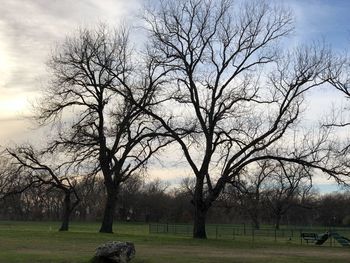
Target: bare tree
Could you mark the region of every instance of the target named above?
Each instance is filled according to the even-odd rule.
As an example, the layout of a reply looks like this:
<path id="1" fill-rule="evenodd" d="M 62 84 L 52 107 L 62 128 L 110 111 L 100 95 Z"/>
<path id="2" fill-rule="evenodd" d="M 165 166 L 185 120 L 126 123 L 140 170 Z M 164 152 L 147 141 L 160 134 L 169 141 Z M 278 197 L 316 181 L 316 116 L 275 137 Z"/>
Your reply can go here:
<path id="1" fill-rule="evenodd" d="M 46 89 L 46 94 L 37 107 L 38 112 L 37 116 L 38 120 L 45 124 L 52 122 L 58 125 L 59 131 L 57 136 L 50 145 L 50 150 L 63 149 L 75 164 L 88 163 L 95 172 L 101 171 L 103 176 L 107 194 L 103 218 L 100 232 L 112 233 L 113 219 L 120 184 L 135 174 L 145 170 L 147 162 L 152 155 L 164 146 L 156 136 L 157 128 L 148 116 L 128 99 L 128 94 L 132 94 L 137 103 L 148 109 L 152 106 L 153 94 L 147 91 L 149 86 L 156 86 L 158 81 L 151 78 L 153 67 L 149 62 L 132 52 L 128 37 L 128 30 L 122 28 L 111 33 L 106 26 L 101 25 L 92 30 L 82 29 L 63 43 L 54 54 L 49 62 L 52 77 L 51 85 Z M 122 83 L 127 83 L 131 88 L 125 93 Z M 119 96 L 120 92 L 127 96 Z"/>
<path id="2" fill-rule="evenodd" d="M 12 194 L 19 194 L 25 192 L 30 188 L 34 188 L 42 186 L 46 186 L 48 191 L 52 189 L 58 190 L 63 193 L 64 198 L 62 208 L 62 224 L 59 230 L 62 231 L 68 231 L 69 227 L 69 221 L 71 214 L 80 201 L 80 198 L 75 188 L 76 180 L 73 176 L 69 174 L 71 170 L 63 164 L 57 164 L 57 156 L 54 164 L 52 161 L 53 156 L 47 153 L 36 151 L 32 146 L 28 145 L 29 146 L 21 146 L 14 149 L 7 149 L 8 156 L 10 156 L 10 160 L 12 165 L 15 169 L 14 173 L 18 175 L 22 186 L 7 193 L 7 195 Z"/>
<path id="3" fill-rule="evenodd" d="M 234 193 L 234 196 L 231 196 L 231 198 L 238 198 L 240 201 L 242 207 L 248 214 L 252 221 L 253 225 L 256 229 L 260 229 L 260 214 L 262 210 L 262 196 L 264 195 L 265 187 L 270 178 L 268 177 L 272 174 L 273 170 L 271 167 L 271 163 L 267 161 L 257 162 L 255 169 L 251 169 L 247 171 L 242 172 L 237 180 L 233 181 L 231 185 L 237 189 L 238 193 Z M 230 192 L 227 193 L 227 198 L 230 198 Z"/>
<path id="4" fill-rule="evenodd" d="M 165 131 L 178 143 L 196 179 L 195 188 L 192 202 L 194 206 L 194 238 L 206 238 L 205 224 L 207 211 L 220 194 L 226 184 L 236 180 L 241 172 L 250 164 L 259 161 L 270 159 L 309 165 L 338 178 L 348 173 L 337 167 L 336 171 L 325 167 L 322 162 L 314 159 L 320 155 L 275 155 L 268 151 L 277 142 L 291 129 L 298 119 L 304 95 L 308 90 L 323 84 L 329 80 L 332 63 L 332 53 L 322 45 L 294 49 L 290 52 L 279 52 L 278 44 L 293 30 L 293 17 L 289 10 L 271 5 L 264 1 L 249 1 L 234 6 L 230 0 L 213 1 L 201 0 L 161 1 L 159 5 L 148 10 L 145 15 L 150 43 L 147 49 L 148 55 L 158 69 L 166 73 L 160 77 L 167 82 L 152 88 L 157 95 L 158 108 L 163 106 L 162 114 L 157 113 L 139 103 L 131 95 L 130 100 L 147 114 L 160 123 Z M 132 89 L 127 83 L 122 82 L 125 89 L 130 90 L 129 95 Z"/>
<path id="5" fill-rule="evenodd" d="M 279 163 L 272 168 L 271 177 L 267 182 L 268 186 L 264 193 L 264 198 L 267 205 L 271 210 L 274 217 L 275 227 L 277 229 L 279 229 L 281 220 L 284 215 L 289 211 L 292 206 L 297 204 L 296 200 L 301 199 L 309 192 L 312 186 L 312 176 L 308 167 L 302 166 L 297 165 L 289 163 L 285 164 L 283 163 Z"/>
<path id="6" fill-rule="evenodd" d="M 333 76 L 327 81 L 330 85 L 344 95 L 347 100 L 350 99 L 350 62 L 349 57 L 346 53 L 337 60 L 336 67 L 329 73 Z M 347 130 L 350 126 L 349 113 L 349 109 L 347 105 L 343 106 L 340 102 L 337 106 L 336 104 L 337 108 L 333 108 L 330 116 L 324 122 L 324 127 L 341 129 L 339 130 L 347 132 L 349 131 Z M 346 138 L 347 142 L 342 146 L 341 153 L 345 155 L 349 154 L 350 147 L 350 143 L 349 138 Z M 343 136 L 342 140 L 343 138 L 347 136 Z"/>
<path id="7" fill-rule="evenodd" d="M 21 188 L 21 180 L 19 180 L 20 175 L 17 173 L 15 168 L 11 163 L 11 159 L 6 156 L 5 151 L 1 151 L 3 152 L 0 152 L 0 198 L 2 199 L 9 195 L 13 192 L 17 192 Z"/>
<path id="8" fill-rule="evenodd" d="M 21 219 L 26 216 L 28 208 L 25 194 L 38 185 L 30 176 L 24 176 L 24 174 L 18 171 L 17 167 L 11 162 L 11 158 L 7 154 L 5 150 L 0 153 L 0 198 L 2 215 L 6 214 L 8 218 Z"/>

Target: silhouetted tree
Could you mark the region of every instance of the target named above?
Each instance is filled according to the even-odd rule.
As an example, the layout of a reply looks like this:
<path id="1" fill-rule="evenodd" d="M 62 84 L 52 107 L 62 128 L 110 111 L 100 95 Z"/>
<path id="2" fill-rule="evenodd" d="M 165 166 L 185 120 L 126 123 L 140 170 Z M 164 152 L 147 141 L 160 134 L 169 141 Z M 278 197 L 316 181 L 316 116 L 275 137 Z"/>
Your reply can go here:
<path id="1" fill-rule="evenodd" d="M 227 198 L 235 198 L 239 199 L 242 207 L 248 214 L 252 221 L 253 225 L 256 229 L 260 229 L 260 214 L 262 210 L 262 196 L 264 195 L 265 187 L 269 180 L 272 179 L 268 177 L 273 173 L 271 162 L 266 161 L 262 162 L 257 162 L 255 168 L 244 171 L 240 174 L 239 179 L 233 182 L 232 186 L 236 188 L 239 192 L 233 192 L 234 196 L 227 195 Z"/>
<path id="2" fill-rule="evenodd" d="M 142 56 L 136 57 L 129 46 L 128 31 L 122 28 L 111 34 L 104 25 L 91 30 L 83 29 L 67 39 L 57 50 L 49 62 L 52 79 L 50 87 L 46 87 L 45 95 L 37 107 L 38 112 L 37 119 L 45 124 L 53 121 L 57 124 L 61 124 L 58 134 L 51 144 L 50 149 L 62 149 L 72 156 L 75 163 L 89 163 L 95 172 L 101 171 L 103 176 L 107 194 L 103 218 L 100 232 L 112 233 L 113 219 L 120 185 L 136 173 L 141 173 L 150 157 L 164 145 L 156 137 L 157 128 L 148 116 L 127 98 L 132 95 L 136 102 L 149 110 L 152 105 L 153 93 L 149 93 L 148 87 L 157 85 L 157 79 L 153 79 L 153 62 L 143 61 Z M 129 89 L 125 92 L 124 85 L 128 85 Z M 120 91 L 125 96 L 120 96 Z"/>
<path id="3" fill-rule="evenodd" d="M 288 212 L 293 205 L 298 205 L 298 199 L 302 199 L 310 190 L 312 185 L 310 170 L 303 166 L 299 166 L 294 164 L 286 164 L 280 163 L 273 166 L 270 170 L 271 174 L 269 180 L 267 180 L 267 189 L 265 189 L 264 198 L 267 206 L 271 211 L 274 218 L 274 224 L 276 229 L 279 229 L 281 220 L 284 215 Z"/>
<path id="4" fill-rule="evenodd" d="M 62 219 L 62 224 L 59 230 L 62 231 L 68 231 L 69 227 L 69 220 L 72 212 L 79 202 L 80 198 L 75 189 L 76 181 L 73 175 L 68 174 L 71 172 L 70 166 L 66 167 L 65 163 L 61 164 L 57 164 L 58 161 L 57 154 L 55 162 L 51 162 L 53 157 L 50 153 L 36 151 L 32 146 L 29 145 L 25 146 L 21 146 L 14 149 L 7 149 L 8 156 L 11 157 L 10 160 L 12 165 L 15 169 L 15 173 L 19 176 L 19 180 L 21 184 L 20 188 L 14 189 L 6 194 L 18 194 L 22 193 L 28 189 L 38 187 L 45 185 L 49 189 L 59 190 L 63 194 Z"/>
<path id="5" fill-rule="evenodd" d="M 314 150 L 321 151 L 325 148 L 309 149 L 307 153 L 296 155 L 286 153 L 282 156 L 271 153 L 269 149 L 280 140 L 298 119 L 304 94 L 310 89 L 328 82 L 332 68 L 332 55 L 328 48 L 315 46 L 298 48 L 290 52 L 280 52 L 277 44 L 293 30 L 292 15 L 287 9 L 271 5 L 264 1 L 251 1 L 233 5 L 232 1 L 181 0 L 179 1 L 163 1 L 148 10 L 145 15 L 149 36 L 148 57 L 168 74 L 162 77 L 167 84 L 156 86 L 158 107 L 163 106 L 162 115 L 145 107 L 129 96 L 137 106 L 161 125 L 179 145 L 196 179 L 192 202 L 194 206 L 194 238 L 206 238 L 205 224 L 207 212 L 224 188 L 225 184 L 233 182 L 247 166 L 255 162 L 270 159 L 309 165 L 339 178 L 348 173 L 336 166 L 336 171 L 326 166 L 319 154 L 311 154 Z M 132 90 L 127 84 L 123 83 L 125 89 Z"/>

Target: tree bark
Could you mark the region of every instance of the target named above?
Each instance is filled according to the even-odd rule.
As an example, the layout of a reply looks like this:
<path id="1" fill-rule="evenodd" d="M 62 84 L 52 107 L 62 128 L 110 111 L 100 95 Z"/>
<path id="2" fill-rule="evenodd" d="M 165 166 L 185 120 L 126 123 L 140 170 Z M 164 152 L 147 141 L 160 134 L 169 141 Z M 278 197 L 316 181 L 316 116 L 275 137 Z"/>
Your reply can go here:
<path id="1" fill-rule="evenodd" d="M 204 208 L 199 205 L 195 205 L 194 218 L 193 239 L 194 238 L 201 239 L 205 239 L 207 238 L 206 231 L 206 221 L 207 209 Z"/>
<path id="2" fill-rule="evenodd" d="M 68 192 L 69 193 L 65 193 L 65 196 L 63 204 L 62 222 L 61 226 L 59 230 L 60 231 L 68 231 L 69 229 L 69 222 L 71 211 L 72 213 L 71 204 L 70 193 Z"/>
<path id="3" fill-rule="evenodd" d="M 99 231 L 101 233 L 113 233 L 113 223 L 114 215 L 117 199 L 117 191 L 111 187 L 107 187 L 107 198 L 105 207 L 104 212 L 104 214 L 101 227 Z"/>
<path id="4" fill-rule="evenodd" d="M 192 202 L 194 206 L 194 223 L 193 234 L 193 238 L 201 239 L 205 239 L 207 238 L 206 231 L 206 217 L 208 209 L 209 208 L 205 205 L 203 193 L 203 177 L 197 177 L 196 184 L 193 201 Z"/>

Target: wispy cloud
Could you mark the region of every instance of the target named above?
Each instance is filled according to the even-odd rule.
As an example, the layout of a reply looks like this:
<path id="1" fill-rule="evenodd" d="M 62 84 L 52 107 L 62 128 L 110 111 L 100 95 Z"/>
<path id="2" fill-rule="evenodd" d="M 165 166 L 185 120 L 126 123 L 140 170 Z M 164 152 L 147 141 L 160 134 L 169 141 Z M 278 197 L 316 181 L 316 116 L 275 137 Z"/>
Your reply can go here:
<path id="1" fill-rule="evenodd" d="M 0 118 L 12 119 L 15 118 L 22 106 L 23 97 L 32 98 L 36 95 L 39 96 L 43 81 L 47 76 L 45 63 L 50 55 L 50 51 L 58 42 L 62 41 L 67 34 L 71 33 L 80 26 L 90 26 L 95 24 L 100 21 L 115 25 L 121 20 L 136 13 L 140 5 L 140 0 L 107 0 L 103 1 L 93 0 L 78 0 L 74 1 L 68 0 L 53 1 L 41 0 L 30 0 L 26 1 L 18 0 L 5 0 L 0 3 L 0 82 Z M 11 131 L 1 134 L 0 142 L 5 137 L 12 135 Z M 0 126 L 5 127 L 3 120 Z M 9 130 L 14 125 L 9 125 Z M 7 105 L 11 106 L 6 109 Z"/>
<path id="2" fill-rule="evenodd" d="M 122 1 L 92 1 L 80 0 L 76 1 L 64 0 L 57 1 L 35 0 L 28 1 L 16 0 L 3 1 L 0 6 L 1 17 L 0 18 L 0 36 L 2 60 L 1 75 L 6 77 L 2 81 L 0 89 L 7 89 L 19 87 L 25 89 L 33 89 L 33 87 L 38 86 L 37 81 L 45 72 L 45 61 L 54 43 L 61 40 L 67 33 L 82 25 L 89 25 L 101 21 L 106 21 L 112 23 L 117 23 L 116 18 L 128 14 L 135 12 L 138 6 L 138 0 Z"/>
<path id="3" fill-rule="evenodd" d="M 296 27 L 295 36 L 295 40 L 298 44 L 303 43 L 308 43 L 311 41 L 319 40 L 323 38 L 335 48 L 340 49 L 346 48 L 350 43 L 350 26 L 348 13 L 350 9 L 350 1 L 344 0 L 283 0 L 284 4 L 290 7 L 295 15 Z"/>

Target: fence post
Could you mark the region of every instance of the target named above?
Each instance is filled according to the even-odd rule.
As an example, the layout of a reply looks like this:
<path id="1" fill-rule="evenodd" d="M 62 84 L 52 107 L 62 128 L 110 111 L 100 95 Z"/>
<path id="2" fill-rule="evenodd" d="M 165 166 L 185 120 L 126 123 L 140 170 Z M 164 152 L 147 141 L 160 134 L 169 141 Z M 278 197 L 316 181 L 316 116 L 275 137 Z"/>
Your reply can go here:
<path id="1" fill-rule="evenodd" d="M 218 239 L 218 226 L 216 224 L 216 239 Z"/>
<path id="2" fill-rule="evenodd" d="M 254 244 L 255 236 L 255 231 L 253 227 L 252 230 L 252 240 Z"/>
<path id="3" fill-rule="evenodd" d="M 274 232 L 274 240 L 276 243 L 277 239 L 277 230 L 275 227 Z"/>
<path id="4" fill-rule="evenodd" d="M 243 232 L 244 230 L 244 237 L 246 234 L 246 226 L 244 222 L 243 226 L 244 226 Z"/>
<path id="5" fill-rule="evenodd" d="M 232 238 L 234 241 L 235 237 L 235 228 L 233 228 L 232 231 Z"/>

